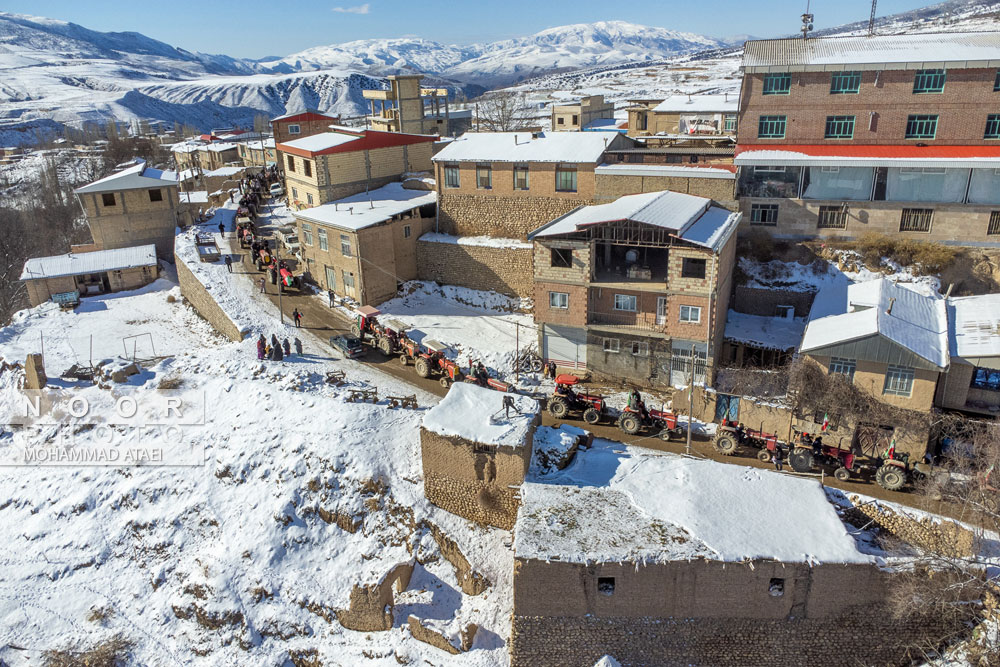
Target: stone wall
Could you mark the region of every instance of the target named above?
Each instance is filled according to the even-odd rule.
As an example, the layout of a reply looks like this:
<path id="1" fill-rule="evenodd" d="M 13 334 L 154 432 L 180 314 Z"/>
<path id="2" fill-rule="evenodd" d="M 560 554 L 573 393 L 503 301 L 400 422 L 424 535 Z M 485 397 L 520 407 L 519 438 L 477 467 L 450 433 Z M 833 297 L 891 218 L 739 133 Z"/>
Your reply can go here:
<path id="1" fill-rule="evenodd" d="M 915 518 L 882 505 L 875 501 L 863 502 L 855 495 L 850 498 L 855 506 L 854 511 L 861 514 L 867 520 L 873 521 L 883 529 L 900 539 L 921 549 L 928 550 L 948 558 L 975 558 L 982 546 L 973 532 L 953 521 L 943 519 L 938 523 L 928 517 Z"/>
<path id="2" fill-rule="evenodd" d="M 782 305 L 793 306 L 795 317 L 807 317 L 817 292 L 811 291 L 798 291 L 749 287 L 744 285 L 737 285 L 734 290 L 733 310 L 742 313 L 770 317 L 777 314 L 777 306 Z"/>
<path id="3" fill-rule="evenodd" d="M 203 285 L 180 258 L 175 256 L 175 264 L 182 295 L 213 327 L 217 332 L 233 341 L 238 342 L 243 339 L 243 334 L 240 329 L 225 313 L 208 292 Z"/>
<path id="4" fill-rule="evenodd" d="M 461 286 L 477 290 L 494 291 L 510 296 L 533 297 L 532 262 L 532 252 L 530 247 L 506 248 L 425 241 L 419 240 L 416 245 L 418 278 L 422 280 Z"/>
<path id="5" fill-rule="evenodd" d="M 439 194 L 439 223 L 441 232 L 461 236 L 473 236 L 484 235 L 505 238 L 526 239 L 528 233 L 582 205 L 594 203 L 588 199 L 525 196 L 521 197 L 489 195 L 450 194 L 446 191 Z"/>
<path id="6" fill-rule="evenodd" d="M 337 620 L 344 627 L 351 630 L 366 632 L 387 631 L 392 629 L 394 621 L 393 611 L 394 599 L 394 592 L 401 593 L 407 589 L 414 567 L 413 562 L 396 564 L 380 581 L 370 585 L 355 585 L 350 595 L 349 609 L 336 611 Z"/>
<path id="7" fill-rule="evenodd" d="M 626 195 L 667 190 L 708 198 L 731 210 L 738 210 L 738 205 L 735 195 L 735 178 L 705 178 L 673 176 L 630 175 L 597 173 L 595 199 L 602 204 Z"/>

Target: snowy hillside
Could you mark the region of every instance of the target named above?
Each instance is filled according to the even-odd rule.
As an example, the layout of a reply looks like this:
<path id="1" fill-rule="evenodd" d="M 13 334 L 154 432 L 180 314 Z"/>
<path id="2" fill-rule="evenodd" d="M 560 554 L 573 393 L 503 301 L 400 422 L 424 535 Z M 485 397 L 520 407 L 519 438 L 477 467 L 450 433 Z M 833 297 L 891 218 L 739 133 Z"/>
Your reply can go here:
<path id="1" fill-rule="evenodd" d="M 475 46 L 444 45 L 433 41 L 414 38 L 372 39 L 315 47 L 275 60 L 259 61 L 259 67 L 266 71 L 281 73 L 312 71 L 326 69 L 350 69 L 371 73 L 394 73 L 404 70 L 433 74 L 440 73 L 468 59 L 480 55 L 480 49 Z"/>

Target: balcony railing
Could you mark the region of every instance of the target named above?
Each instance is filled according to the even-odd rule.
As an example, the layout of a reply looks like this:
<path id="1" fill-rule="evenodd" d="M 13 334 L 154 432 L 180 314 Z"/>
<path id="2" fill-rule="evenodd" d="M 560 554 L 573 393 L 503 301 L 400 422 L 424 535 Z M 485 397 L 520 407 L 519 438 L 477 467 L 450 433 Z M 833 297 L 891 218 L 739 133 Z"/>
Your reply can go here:
<path id="1" fill-rule="evenodd" d="M 588 311 L 587 324 L 615 326 L 617 328 L 656 333 L 666 333 L 666 319 L 658 316 L 654 313 L 646 312 L 612 311 L 592 311 Z"/>

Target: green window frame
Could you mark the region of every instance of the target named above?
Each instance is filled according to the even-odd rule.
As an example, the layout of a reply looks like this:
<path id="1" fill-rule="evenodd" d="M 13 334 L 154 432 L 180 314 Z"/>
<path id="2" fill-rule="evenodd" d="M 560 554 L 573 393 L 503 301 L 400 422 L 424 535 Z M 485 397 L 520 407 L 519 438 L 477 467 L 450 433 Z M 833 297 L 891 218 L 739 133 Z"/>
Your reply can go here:
<path id="1" fill-rule="evenodd" d="M 1000 114 L 988 114 L 987 119 L 984 135 L 984 139 L 1000 139 Z"/>
<path id="2" fill-rule="evenodd" d="M 758 132 L 758 138 L 784 138 L 786 126 L 786 116 L 782 115 L 764 115 L 759 117 Z"/>
<path id="3" fill-rule="evenodd" d="M 737 127 L 737 118 L 736 114 L 726 114 L 724 117 L 724 132 L 735 132 Z"/>
<path id="4" fill-rule="evenodd" d="M 993 87 L 994 92 L 1000 92 L 1000 69 L 998 69 L 996 73 L 996 75 L 994 85 L 994 89 Z"/>
<path id="5" fill-rule="evenodd" d="M 830 94 L 855 94 L 859 93 L 861 80 L 861 71 L 843 71 L 831 73 L 831 81 Z"/>
<path id="6" fill-rule="evenodd" d="M 914 81 L 913 94 L 943 93 L 946 79 L 946 70 L 942 69 L 926 69 L 916 71 Z"/>
<path id="7" fill-rule="evenodd" d="M 934 114 L 912 114 L 908 116 L 905 133 L 905 139 L 934 139 L 936 136 L 936 131 L 938 119 L 938 115 Z"/>
<path id="8" fill-rule="evenodd" d="M 855 116 L 851 115 L 844 115 L 842 116 L 829 116 L 826 118 L 825 139 L 852 139 L 855 125 Z"/>
<path id="9" fill-rule="evenodd" d="M 764 75 L 762 95 L 786 95 L 790 94 L 791 78 L 790 73 L 769 73 Z"/>

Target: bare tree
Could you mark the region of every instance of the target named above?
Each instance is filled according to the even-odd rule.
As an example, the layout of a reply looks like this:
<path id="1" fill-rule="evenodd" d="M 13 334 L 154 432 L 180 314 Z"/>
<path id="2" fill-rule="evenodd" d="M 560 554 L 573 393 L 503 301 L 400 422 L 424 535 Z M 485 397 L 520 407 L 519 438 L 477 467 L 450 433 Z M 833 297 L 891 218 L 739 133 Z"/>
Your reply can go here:
<path id="1" fill-rule="evenodd" d="M 476 102 L 476 112 L 479 129 L 487 131 L 509 132 L 523 129 L 531 125 L 533 120 L 530 106 L 524 93 L 507 90 L 502 90 L 486 94 Z"/>

